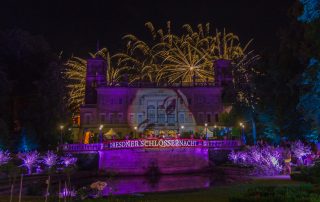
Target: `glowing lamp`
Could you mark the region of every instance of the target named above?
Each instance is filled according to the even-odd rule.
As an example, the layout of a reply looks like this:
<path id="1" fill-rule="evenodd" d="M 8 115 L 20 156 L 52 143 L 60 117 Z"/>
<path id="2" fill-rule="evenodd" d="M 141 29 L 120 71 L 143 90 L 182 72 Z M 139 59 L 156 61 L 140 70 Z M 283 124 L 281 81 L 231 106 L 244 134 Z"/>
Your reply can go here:
<path id="1" fill-rule="evenodd" d="M 103 125 L 100 125 L 99 130 L 102 130 L 103 129 Z"/>

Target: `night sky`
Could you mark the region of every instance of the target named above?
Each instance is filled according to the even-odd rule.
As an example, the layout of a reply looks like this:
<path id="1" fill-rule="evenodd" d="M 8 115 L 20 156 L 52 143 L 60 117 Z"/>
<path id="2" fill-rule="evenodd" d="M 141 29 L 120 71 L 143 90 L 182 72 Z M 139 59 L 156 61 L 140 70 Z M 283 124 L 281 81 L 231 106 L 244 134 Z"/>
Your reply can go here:
<path id="1" fill-rule="evenodd" d="M 159 1 L 153 0 L 128 0 L 124 1 L 118 0 L 110 1 L 106 0 L 74 1 L 69 0 L 59 1 L 13 1 L 9 1 L 1 2 L 0 11 L 0 30 L 18 28 L 26 30 L 36 35 L 42 35 L 49 43 L 54 51 L 59 51 L 63 50 L 66 56 L 71 55 L 73 52 L 75 55 L 86 56 L 88 52 L 96 50 L 96 41 L 100 40 L 100 47 L 107 46 L 113 53 L 122 48 L 121 37 L 128 33 L 132 33 L 146 40 L 150 37 L 147 30 L 144 26 L 144 22 L 151 21 L 157 27 L 165 28 L 166 21 L 170 20 L 172 25 L 173 32 L 179 33 L 181 26 L 186 23 L 194 25 L 203 22 L 203 23 L 210 22 L 212 28 L 215 27 L 222 30 L 225 27 L 228 31 L 236 33 L 245 44 L 249 39 L 254 38 L 254 48 L 258 51 L 278 47 L 277 34 L 280 27 L 286 26 L 288 20 L 287 18 L 288 8 L 293 4 L 292 0 L 200 0 L 187 1 L 179 0 L 174 1 L 163 0 Z"/>

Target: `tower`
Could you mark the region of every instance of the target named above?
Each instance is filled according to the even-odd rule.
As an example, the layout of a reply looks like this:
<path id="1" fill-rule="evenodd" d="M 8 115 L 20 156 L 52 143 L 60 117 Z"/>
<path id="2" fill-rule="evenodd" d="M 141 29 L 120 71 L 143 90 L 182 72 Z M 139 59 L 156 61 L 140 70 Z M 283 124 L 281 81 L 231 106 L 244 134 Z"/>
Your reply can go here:
<path id="1" fill-rule="evenodd" d="M 215 61 L 214 70 L 215 82 L 215 86 L 224 88 L 223 89 L 222 94 L 222 99 L 224 103 L 233 103 L 236 97 L 235 98 L 235 93 L 233 81 L 233 66 L 231 62 L 233 62 L 230 60 L 220 59 Z"/>
<path id="2" fill-rule="evenodd" d="M 218 86 L 227 86 L 231 84 L 232 84 L 233 77 L 232 74 L 232 67 L 231 60 L 220 59 L 215 61 L 214 69 L 215 81 L 215 85 Z"/>
<path id="3" fill-rule="evenodd" d="M 107 66 L 106 61 L 100 58 L 93 58 L 87 60 L 86 84 L 85 89 L 85 104 L 96 104 L 97 102 L 97 93 L 96 88 L 98 87 L 106 84 L 106 76 Z"/>

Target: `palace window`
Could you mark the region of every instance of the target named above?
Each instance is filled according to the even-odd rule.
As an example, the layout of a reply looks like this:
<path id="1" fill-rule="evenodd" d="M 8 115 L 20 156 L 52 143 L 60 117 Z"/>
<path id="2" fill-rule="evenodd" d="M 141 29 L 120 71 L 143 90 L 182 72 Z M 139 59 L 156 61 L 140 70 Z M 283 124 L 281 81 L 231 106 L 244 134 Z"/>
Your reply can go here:
<path id="1" fill-rule="evenodd" d="M 139 101 L 139 105 L 143 105 L 143 98 L 140 98 Z"/>
<path id="2" fill-rule="evenodd" d="M 179 101 L 180 99 L 180 104 L 181 106 L 184 102 L 183 99 L 180 98 Z"/>
<path id="3" fill-rule="evenodd" d="M 129 116 L 129 122 L 130 124 L 134 124 L 135 120 L 134 119 L 135 114 L 134 113 L 130 113 Z"/>
<path id="4" fill-rule="evenodd" d="M 191 122 L 189 123 L 193 122 L 193 115 L 194 114 L 190 113 L 188 115 L 188 122 Z"/>
<path id="5" fill-rule="evenodd" d="M 101 113 L 100 116 L 100 123 L 104 123 L 106 120 L 106 114 L 105 113 Z"/>
<path id="6" fill-rule="evenodd" d="M 203 104 L 204 102 L 204 97 L 203 96 L 199 96 L 197 100 L 197 104 Z"/>
<path id="7" fill-rule="evenodd" d="M 175 114 L 169 114 L 168 113 L 167 118 L 169 124 L 174 124 L 175 122 Z"/>
<path id="8" fill-rule="evenodd" d="M 204 116 L 203 112 L 199 112 L 198 114 L 198 118 L 197 122 L 202 123 L 204 122 Z"/>
<path id="9" fill-rule="evenodd" d="M 207 113 L 207 123 L 211 123 L 211 113 Z"/>
<path id="10" fill-rule="evenodd" d="M 147 117 L 149 121 L 149 123 L 155 123 L 156 121 L 156 116 L 155 111 L 156 113 L 155 107 L 153 105 L 149 105 L 147 108 Z"/>
<path id="11" fill-rule="evenodd" d="M 165 109 L 163 105 L 162 106 L 163 102 L 162 101 L 158 101 L 157 106 L 158 104 L 157 113 L 157 122 L 161 124 L 167 123 L 166 122 Z"/>
<path id="12" fill-rule="evenodd" d="M 90 124 L 91 123 L 91 119 L 92 119 L 91 113 L 85 113 L 85 114 L 84 118 L 85 116 L 84 120 L 85 124 Z"/>
<path id="13" fill-rule="evenodd" d="M 188 104 L 191 105 L 192 105 L 192 99 L 190 98 L 188 98 Z"/>
<path id="14" fill-rule="evenodd" d="M 185 123 L 185 113 L 183 112 L 179 112 L 179 123 Z"/>
<path id="15" fill-rule="evenodd" d="M 114 113 L 109 113 L 109 121 L 110 123 L 114 123 Z"/>
<path id="16" fill-rule="evenodd" d="M 105 100 L 103 96 L 102 95 L 99 99 L 99 105 L 104 105 L 105 104 Z"/>
<path id="17" fill-rule="evenodd" d="M 215 122 L 219 122 L 219 115 L 217 114 L 215 114 Z"/>
<path id="18" fill-rule="evenodd" d="M 138 124 L 141 124 L 143 121 L 143 114 L 139 113 L 138 116 Z"/>
<path id="19" fill-rule="evenodd" d="M 118 122 L 121 123 L 123 122 L 123 113 L 118 113 Z"/>
<path id="20" fill-rule="evenodd" d="M 158 118 L 158 123 L 165 123 L 166 122 L 165 117 L 165 111 L 161 109 L 159 110 L 158 111 L 158 116 L 157 120 Z"/>

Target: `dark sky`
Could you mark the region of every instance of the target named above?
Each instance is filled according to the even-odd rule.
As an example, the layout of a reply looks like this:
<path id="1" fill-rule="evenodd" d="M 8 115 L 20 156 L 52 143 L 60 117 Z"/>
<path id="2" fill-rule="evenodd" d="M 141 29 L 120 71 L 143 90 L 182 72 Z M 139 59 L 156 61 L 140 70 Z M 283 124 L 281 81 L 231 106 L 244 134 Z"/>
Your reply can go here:
<path id="1" fill-rule="evenodd" d="M 90 0 L 82 1 L 78 0 L 50 1 L 6 0 L 1 2 L 0 9 L 0 29 L 19 28 L 26 30 L 37 35 L 43 35 L 55 51 L 63 50 L 67 55 L 72 53 L 83 56 L 90 51 L 94 51 L 96 46 L 96 41 L 100 40 L 100 46 L 106 46 L 114 52 L 121 48 L 121 38 L 124 34 L 133 33 L 145 39 L 149 39 L 144 23 L 148 21 L 152 21 L 156 27 L 165 27 L 166 21 L 170 20 L 173 27 L 173 32 L 178 32 L 183 24 L 188 23 L 195 25 L 202 22 L 210 22 L 212 27 L 222 29 L 224 28 L 239 35 L 241 40 L 245 42 L 254 37 L 254 46 L 259 52 L 270 47 L 277 47 L 277 30 L 286 25 L 288 8 L 293 4 L 293 0 L 194 0 L 190 1 L 180 0 L 128 0 L 124 1 L 118 0 Z"/>

